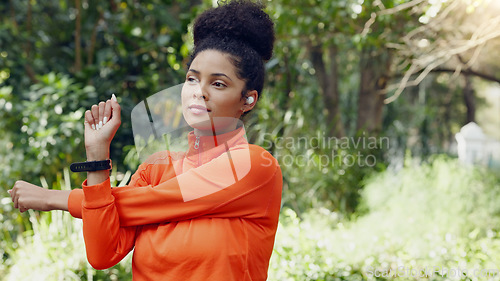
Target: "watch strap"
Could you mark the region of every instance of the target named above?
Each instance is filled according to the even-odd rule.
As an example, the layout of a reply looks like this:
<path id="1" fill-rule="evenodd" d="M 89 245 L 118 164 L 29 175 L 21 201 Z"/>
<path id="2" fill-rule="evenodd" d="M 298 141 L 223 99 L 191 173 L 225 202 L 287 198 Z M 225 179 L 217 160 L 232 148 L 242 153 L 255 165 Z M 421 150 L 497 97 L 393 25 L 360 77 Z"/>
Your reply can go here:
<path id="1" fill-rule="evenodd" d="M 70 166 L 70 170 L 73 172 L 89 172 L 94 171 L 109 170 L 112 168 L 112 164 L 111 159 L 106 159 L 108 160 L 94 161 L 82 162 L 72 163 Z"/>

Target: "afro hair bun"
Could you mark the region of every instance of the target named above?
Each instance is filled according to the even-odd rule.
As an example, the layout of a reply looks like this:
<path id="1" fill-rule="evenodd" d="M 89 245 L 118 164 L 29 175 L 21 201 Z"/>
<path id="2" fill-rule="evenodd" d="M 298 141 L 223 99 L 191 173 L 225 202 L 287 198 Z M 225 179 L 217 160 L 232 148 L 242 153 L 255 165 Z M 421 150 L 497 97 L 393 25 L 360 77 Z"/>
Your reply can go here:
<path id="1" fill-rule="evenodd" d="M 264 5 L 246 0 L 234 0 L 217 8 L 213 8 L 204 12 L 195 21 L 193 30 L 194 40 L 194 44 L 197 45 L 207 38 L 214 37 L 223 40 L 238 40 L 254 49 L 261 57 L 265 61 L 269 60 L 272 56 L 274 40 L 275 40 L 274 29 L 274 24 L 268 15 L 263 11 Z"/>

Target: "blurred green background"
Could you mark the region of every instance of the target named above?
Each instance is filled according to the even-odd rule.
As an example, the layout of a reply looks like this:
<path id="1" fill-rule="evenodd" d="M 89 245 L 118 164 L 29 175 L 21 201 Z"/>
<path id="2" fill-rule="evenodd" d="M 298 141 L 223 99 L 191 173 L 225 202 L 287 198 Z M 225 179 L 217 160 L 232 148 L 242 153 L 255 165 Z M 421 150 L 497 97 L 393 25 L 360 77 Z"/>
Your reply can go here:
<path id="1" fill-rule="evenodd" d="M 500 280 L 500 148 L 500 38 L 500 3 L 495 0 L 351 0 L 328 1 L 314 0 L 274 0 L 264 2 L 276 25 L 277 39 L 273 58 L 267 64 L 267 83 L 258 105 L 245 122 L 249 139 L 273 153 L 280 162 L 284 177 L 282 213 L 269 272 L 269 280 L 414 280 L 424 273 L 426 280 L 447 280 L 455 278 L 466 280 Z M 68 173 L 68 164 L 85 158 L 83 140 L 83 113 L 90 106 L 115 94 L 122 107 L 123 122 L 112 144 L 113 171 L 112 180 L 116 185 L 125 184 L 139 164 L 133 141 L 130 113 L 135 105 L 154 93 L 184 81 L 184 69 L 192 49 L 191 22 L 201 12 L 218 1 L 187 0 L 183 1 L 10 0 L 0 2 L 0 237 L 0 280 L 129 280 L 131 276 L 130 256 L 113 268 L 102 271 L 93 270 L 86 260 L 80 221 L 60 212 L 43 213 L 31 211 L 21 215 L 13 207 L 7 192 L 18 178 L 51 189 L 78 188 L 83 180 L 82 175 Z M 478 124 L 486 136 L 480 147 L 490 147 L 488 153 L 471 165 L 459 160 L 455 134 L 470 121 Z"/>

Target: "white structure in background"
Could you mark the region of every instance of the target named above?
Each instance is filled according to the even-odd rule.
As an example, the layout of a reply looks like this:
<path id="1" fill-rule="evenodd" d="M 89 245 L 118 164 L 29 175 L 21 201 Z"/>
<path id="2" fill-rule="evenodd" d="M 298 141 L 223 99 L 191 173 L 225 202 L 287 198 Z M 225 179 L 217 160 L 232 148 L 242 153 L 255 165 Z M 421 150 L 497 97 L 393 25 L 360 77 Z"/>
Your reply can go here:
<path id="1" fill-rule="evenodd" d="M 460 132 L 455 135 L 457 142 L 457 150 L 459 158 L 462 162 L 469 164 L 481 164 L 496 169 L 500 168 L 500 142 L 492 139 L 485 135 L 482 129 L 475 123 L 471 122 L 461 128 Z"/>

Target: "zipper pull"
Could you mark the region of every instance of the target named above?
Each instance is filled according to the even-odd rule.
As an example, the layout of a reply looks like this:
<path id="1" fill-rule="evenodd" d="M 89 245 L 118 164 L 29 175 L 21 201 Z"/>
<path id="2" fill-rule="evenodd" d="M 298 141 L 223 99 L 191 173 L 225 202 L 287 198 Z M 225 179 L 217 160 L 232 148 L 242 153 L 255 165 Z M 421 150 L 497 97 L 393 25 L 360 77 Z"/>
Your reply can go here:
<path id="1" fill-rule="evenodd" d="M 198 149 L 199 148 L 200 138 L 201 137 L 197 136 L 196 139 L 194 146 L 194 149 Z"/>

